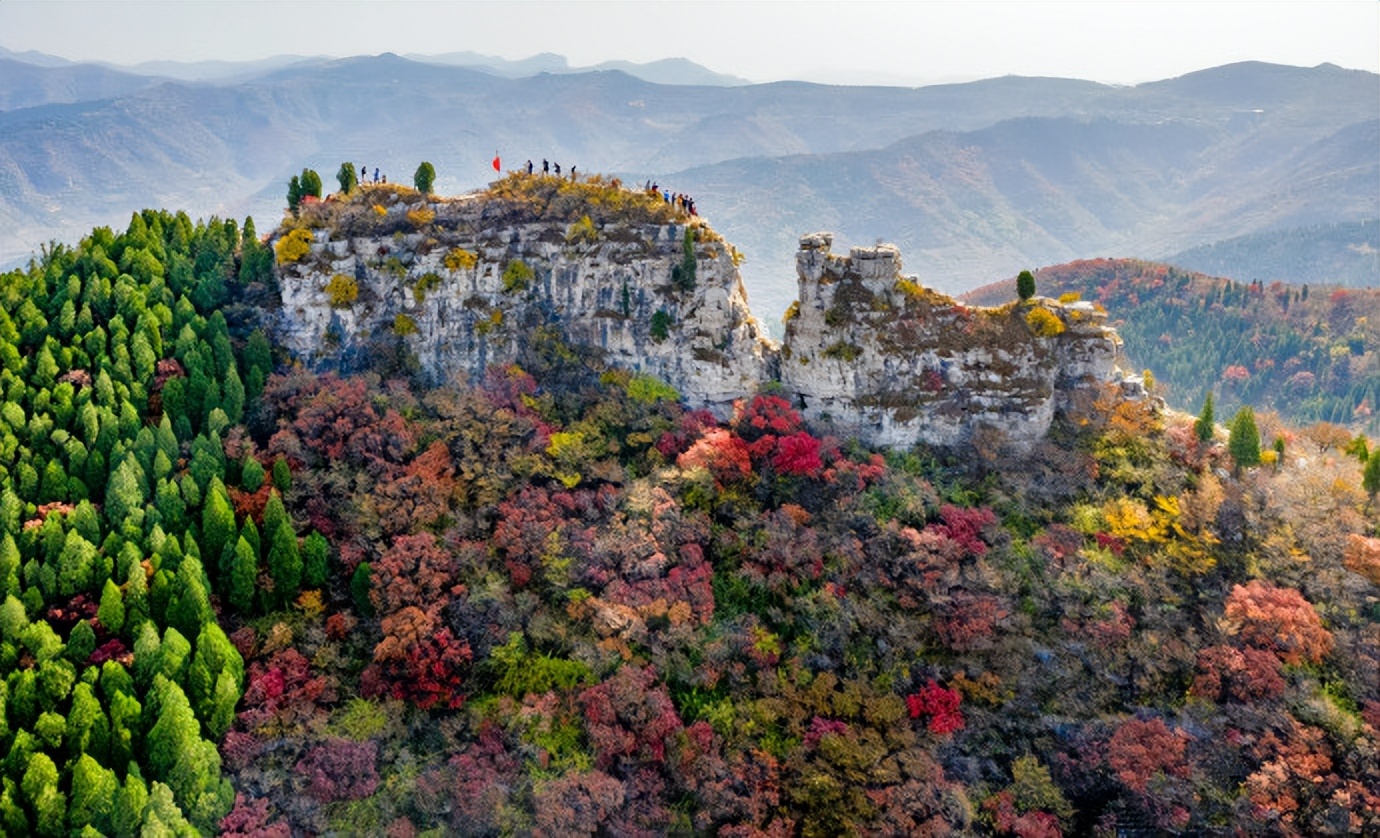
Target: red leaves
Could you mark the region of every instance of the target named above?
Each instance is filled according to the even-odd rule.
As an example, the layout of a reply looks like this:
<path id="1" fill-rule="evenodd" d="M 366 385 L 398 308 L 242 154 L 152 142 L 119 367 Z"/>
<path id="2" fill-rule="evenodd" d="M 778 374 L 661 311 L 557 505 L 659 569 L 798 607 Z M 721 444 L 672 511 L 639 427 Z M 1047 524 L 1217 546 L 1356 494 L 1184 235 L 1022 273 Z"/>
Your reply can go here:
<path id="1" fill-rule="evenodd" d="M 711 429 L 676 459 L 677 466 L 683 469 L 706 468 L 717 481 L 722 484 L 749 477 L 753 471 L 747 444 L 726 429 Z"/>
<path id="2" fill-rule="evenodd" d="M 806 432 L 802 432 L 779 438 L 771 462 L 774 469 L 781 474 L 804 476 L 816 476 L 823 466 L 820 456 L 820 441 Z"/>
<path id="3" fill-rule="evenodd" d="M 1331 650 L 1334 641 L 1310 603 L 1297 590 L 1277 587 L 1260 580 L 1255 580 L 1244 586 L 1234 586 L 1226 601 L 1225 612 L 1229 631 L 1249 646 L 1274 652 L 1285 664 L 1297 665 L 1304 662 L 1319 663 Z"/>
<path id="4" fill-rule="evenodd" d="M 322 744 L 315 746 L 294 767 L 295 772 L 306 777 L 308 781 L 306 792 L 321 802 L 363 799 L 373 795 L 378 783 L 375 761 L 378 747 L 374 741 L 356 742 L 341 738 L 331 738 Z"/>
<path id="5" fill-rule="evenodd" d="M 1144 793 L 1154 775 L 1161 772 L 1181 777 L 1187 776 L 1190 770 L 1184 760 L 1186 745 L 1189 737 L 1181 731 L 1171 731 L 1160 718 L 1146 720 L 1131 719 L 1121 725 L 1108 742 L 1107 762 L 1119 780 L 1129 788 L 1137 792 Z"/>
<path id="6" fill-rule="evenodd" d="M 941 687 L 932 679 L 917 692 L 906 697 L 906 703 L 911 719 L 929 715 L 927 725 L 930 732 L 941 735 L 952 733 L 964 728 L 965 721 L 959 709 L 962 697 L 957 691 Z"/>
<path id="7" fill-rule="evenodd" d="M 627 665 L 606 681 L 584 691 L 579 698 L 597 767 L 608 769 L 625 761 L 662 763 L 665 759 L 668 741 L 683 728 L 683 724 L 664 686 L 659 684 L 653 668 Z"/>
<path id="8" fill-rule="evenodd" d="M 941 524 L 932 524 L 930 528 L 946 536 L 956 542 L 969 554 L 976 557 L 984 556 L 988 548 L 982 537 L 983 531 L 995 525 L 997 520 L 995 514 L 986 507 L 964 508 L 946 504 L 940 510 Z"/>
<path id="9" fill-rule="evenodd" d="M 735 432 L 750 443 L 766 435 L 781 436 L 795 434 L 803 431 L 803 421 L 798 413 L 787 400 L 777 396 L 759 395 L 753 397 L 745 407 L 741 402 L 735 405 L 735 416 L 732 424 Z"/>
<path id="10" fill-rule="evenodd" d="M 1199 652 L 1197 662 L 1198 673 L 1190 690 L 1192 695 L 1214 701 L 1228 699 L 1239 702 L 1276 698 L 1282 694 L 1286 686 L 1280 672 L 1281 664 L 1274 654 L 1265 650 L 1249 649 L 1240 650 L 1227 646 L 1212 646 Z"/>

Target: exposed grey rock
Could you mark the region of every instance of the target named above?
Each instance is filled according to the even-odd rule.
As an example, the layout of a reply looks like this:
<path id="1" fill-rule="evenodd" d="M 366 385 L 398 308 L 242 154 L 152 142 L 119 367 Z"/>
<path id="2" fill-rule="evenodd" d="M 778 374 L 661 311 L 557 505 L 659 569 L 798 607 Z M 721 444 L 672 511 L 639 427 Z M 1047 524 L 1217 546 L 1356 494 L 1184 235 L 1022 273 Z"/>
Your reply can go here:
<path id="1" fill-rule="evenodd" d="M 731 248 L 699 220 L 667 224 L 611 222 L 582 229 L 544 221 L 486 219 L 484 201 L 471 197 L 425 205 L 438 215 L 416 230 L 405 214 L 424 205 L 394 199 L 364 236 L 318 229 L 307 257 L 281 268 L 282 303 L 279 338 L 296 355 L 319 366 L 351 366 L 383 341 L 404 340 L 425 371 L 440 381 L 456 372 L 479 376 L 489 365 L 515 362 L 539 329 L 552 329 L 567 343 L 598 348 L 607 364 L 650 374 L 674 386 L 689 404 L 727 416 L 735 402 L 776 380 L 809 419 L 826 421 L 875 445 L 906 447 L 919 443 L 962 448 L 984 427 L 1019 449 L 1044 437 L 1056 416 L 1105 388 L 1136 398 L 1144 389 L 1115 370 L 1120 341 L 1091 303 L 1063 304 L 1044 298 L 994 309 L 969 308 L 902 275 L 900 253 L 894 246 L 854 247 L 846 258 L 831 254 L 832 234 L 816 233 L 800 238 L 797 302 L 789 315 L 784 346 L 768 339 L 750 311 Z M 332 282 L 357 288 L 355 300 L 332 307 L 329 290 Z M 681 274 L 687 230 L 693 239 L 694 287 Z M 1044 318 L 1048 336 L 1037 335 L 1030 317 Z"/>

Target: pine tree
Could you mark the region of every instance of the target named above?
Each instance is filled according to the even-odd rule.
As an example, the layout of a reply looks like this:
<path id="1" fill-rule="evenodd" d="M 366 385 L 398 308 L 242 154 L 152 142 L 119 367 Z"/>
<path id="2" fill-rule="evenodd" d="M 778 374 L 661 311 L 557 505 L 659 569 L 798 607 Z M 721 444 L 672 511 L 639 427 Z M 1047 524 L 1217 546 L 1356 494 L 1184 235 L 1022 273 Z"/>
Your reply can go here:
<path id="1" fill-rule="evenodd" d="M 431 192 L 434 182 L 436 174 L 433 165 L 429 162 L 423 161 L 417 169 L 414 175 L 414 184 L 417 190 L 425 195 Z"/>
<path id="2" fill-rule="evenodd" d="M 281 604 L 291 601 L 300 589 L 303 567 L 297 539 L 289 523 L 284 522 L 278 526 L 271 539 L 267 564 L 269 573 L 274 583 L 275 599 Z"/>
<path id="3" fill-rule="evenodd" d="M 248 614 L 252 610 L 258 575 L 258 562 L 257 551 L 241 536 L 237 541 L 234 548 L 229 577 L 229 600 L 231 605 L 242 614 Z"/>
<path id="4" fill-rule="evenodd" d="M 1021 301 L 1025 301 L 1030 299 L 1036 294 L 1036 281 L 1034 275 L 1028 270 L 1022 270 L 1018 275 L 1016 284 L 1018 296 Z"/>
<path id="5" fill-rule="evenodd" d="M 340 193 L 347 195 L 355 190 L 358 184 L 356 169 L 353 163 L 349 162 L 345 162 L 341 164 L 336 176 L 340 187 Z"/>
<path id="6" fill-rule="evenodd" d="M 1370 452 L 1366 459 L 1362 476 L 1362 486 L 1369 496 L 1372 502 L 1380 491 L 1380 449 L 1374 452 Z"/>
<path id="7" fill-rule="evenodd" d="M 1203 406 L 1197 419 L 1194 424 L 1195 435 L 1200 442 L 1208 442 L 1212 440 L 1215 428 L 1213 392 L 1209 391 L 1206 396 Z"/>
<path id="8" fill-rule="evenodd" d="M 1231 424 L 1228 449 L 1238 469 L 1256 466 L 1261 462 L 1260 451 L 1260 439 L 1252 407 L 1244 406 L 1238 411 Z"/>
<path id="9" fill-rule="evenodd" d="M 294 174 L 289 182 L 287 194 L 288 207 L 292 214 L 296 215 L 302 196 L 302 189 L 299 176 Z"/>
<path id="10" fill-rule="evenodd" d="M 310 589 L 316 589 L 325 584 L 328 574 L 329 543 L 319 532 L 312 531 L 304 541 L 302 550 L 303 558 L 303 587 Z"/>

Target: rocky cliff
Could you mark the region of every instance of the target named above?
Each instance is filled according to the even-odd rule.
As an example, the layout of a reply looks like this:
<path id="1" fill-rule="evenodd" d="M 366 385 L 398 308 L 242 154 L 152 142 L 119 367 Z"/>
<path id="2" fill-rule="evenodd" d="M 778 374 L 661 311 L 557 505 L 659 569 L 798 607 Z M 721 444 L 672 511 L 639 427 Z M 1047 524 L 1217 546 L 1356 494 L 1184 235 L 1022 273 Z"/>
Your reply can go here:
<path id="1" fill-rule="evenodd" d="M 491 365 L 514 362 L 544 329 L 568 343 L 598 348 L 608 364 L 648 373 L 673 385 L 689 402 L 727 413 L 734 401 L 774 376 L 775 349 L 750 312 L 730 247 L 706 225 L 656 198 L 609 184 L 514 176 L 485 193 L 454 199 L 426 199 L 407 189 L 364 189 L 347 201 L 306 208 L 299 222 L 310 235 L 306 254 L 284 264 L 279 233 L 283 343 L 302 358 L 329 364 L 355 364 L 390 340 L 403 339 L 427 373 L 439 379 L 459 370 L 474 375 Z"/>
<path id="2" fill-rule="evenodd" d="M 803 237 L 798 258 L 799 297 L 788 313 L 785 344 L 770 342 L 749 309 L 732 250 L 708 225 L 652 195 L 595 179 L 578 183 L 514 174 L 482 193 L 451 199 L 426 198 L 406 188 L 365 188 L 344 199 L 309 206 L 274 235 L 282 297 L 280 339 L 295 354 L 314 365 L 362 366 L 377 352 L 404 347 L 437 380 L 461 371 L 475 376 L 493 364 L 514 362 L 543 334 L 597 350 L 605 363 L 654 375 L 675 387 L 690 404 L 727 414 L 734 401 L 776 381 L 810 418 L 830 422 L 874 444 L 964 446 L 981 427 L 999 431 L 1005 441 L 1023 447 L 1044 436 L 1058 412 L 1122 379 L 1114 365 L 1120 341 L 1091 304 L 1038 300 L 996 308 L 966 307 L 902 275 L 900 255 L 894 247 L 854 248 L 847 257 L 833 255 L 828 233 Z"/>
<path id="3" fill-rule="evenodd" d="M 846 258 L 831 253 L 832 236 L 822 233 L 802 237 L 798 257 L 798 300 L 787 313 L 786 338 L 782 348 L 781 381 L 808 417 L 829 420 L 876 444 L 905 447 L 919 442 L 950 447 L 966 445 L 979 427 L 999 431 L 1004 442 L 1024 448 L 1045 435 L 1057 413 L 1075 408 L 1080 394 L 1094 395 L 1102 386 L 1123 380 L 1115 365 L 1121 341 L 1105 323 L 1106 316 L 1087 301 L 1064 304 L 1044 298 L 992 308 L 969 308 L 902 275 L 900 253 L 890 245 L 853 249 Z M 1136 382 L 1127 381 L 1128 391 L 1138 395 Z"/>

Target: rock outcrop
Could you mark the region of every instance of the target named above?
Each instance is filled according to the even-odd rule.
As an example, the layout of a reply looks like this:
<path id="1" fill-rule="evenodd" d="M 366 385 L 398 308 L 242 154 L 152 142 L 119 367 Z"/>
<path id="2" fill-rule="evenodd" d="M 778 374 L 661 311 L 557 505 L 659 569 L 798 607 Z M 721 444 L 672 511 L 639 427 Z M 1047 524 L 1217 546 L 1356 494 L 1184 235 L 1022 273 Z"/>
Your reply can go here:
<path id="1" fill-rule="evenodd" d="M 404 346 L 436 380 L 458 372 L 479 375 L 490 365 L 514 362 L 544 334 L 597 350 L 606 363 L 656 376 L 676 388 L 689 404 L 727 415 L 736 401 L 775 381 L 807 415 L 878 445 L 964 447 L 983 429 L 998 432 L 1003 443 L 1023 448 L 1044 437 L 1057 415 L 1118 383 L 1131 398 L 1144 393 L 1115 369 L 1120 341 L 1093 305 L 1040 299 L 996 308 L 969 308 L 902 275 L 900 253 L 892 246 L 853 248 L 847 257 L 833 255 L 829 233 L 804 236 L 798 258 L 799 298 L 788 313 L 783 346 L 768 339 L 748 307 L 732 248 L 703 223 L 654 197 L 597 181 L 579 184 L 518 175 L 499 182 L 488 192 L 455 199 L 427 199 L 406 189 L 371 189 L 344 201 L 309 207 L 296 227 L 277 232 L 282 303 L 280 340 L 301 358 L 321 366 L 362 366 L 376 352 Z M 298 252 L 282 246 L 295 235 Z"/>
<path id="2" fill-rule="evenodd" d="M 979 428 L 997 431 L 1005 443 L 1025 448 L 1045 435 L 1056 415 L 1080 402 L 1077 396 L 1121 379 L 1115 365 L 1121 341 L 1090 302 L 1063 304 L 1043 298 L 996 308 L 971 308 L 902 275 L 900 254 L 893 246 L 854 247 L 846 258 L 831 254 L 832 236 L 821 233 L 802 237 L 797 258 L 799 295 L 788 315 L 781 364 L 781 381 L 809 418 L 826 419 L 877 445 L 906 447 L 919 442 L 948 447 L 965 446 Z"/>
<path id="3" fill-rule="evenodd" d="M 638 205 L 596 223 L 587 213 L 564 224 L 483 196 L 409 203 L 404 191 L 374 190 L 376 225 L 338 220 L 312 231 L 309 254 L 280 268 L 282 296 L 281 340 L 297 356 L 326 364 L 357 364 L 389 339 L 403 339 L 424 370 L 439 380 L 458 370 L 478 376 L 490 365 L 515 362 L 543 329 L 571 344 L 598 348 L 608 364 L 654 375 L 675 387 L 689 403 L 727 413 L 734 402 L 774 376 L 776 349 L 752 316 L 730 247 L 699 220 L 651 205 Z M 330 284 L 357 292 L 333 296 Z"/>

